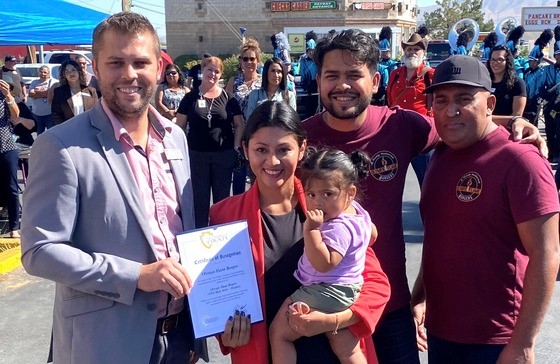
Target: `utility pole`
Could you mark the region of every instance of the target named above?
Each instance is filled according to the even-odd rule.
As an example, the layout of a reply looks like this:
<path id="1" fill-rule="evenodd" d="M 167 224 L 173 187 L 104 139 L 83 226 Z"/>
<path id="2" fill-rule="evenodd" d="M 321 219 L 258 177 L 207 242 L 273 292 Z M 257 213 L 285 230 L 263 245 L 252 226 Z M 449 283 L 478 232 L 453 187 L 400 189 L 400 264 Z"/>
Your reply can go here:
<path id="1" fill-rule="evenodd" d="M 132 0 L 122 0 L 121 5 L 122 3 L 122 11 L 130 12 L 132 7 Z"/>

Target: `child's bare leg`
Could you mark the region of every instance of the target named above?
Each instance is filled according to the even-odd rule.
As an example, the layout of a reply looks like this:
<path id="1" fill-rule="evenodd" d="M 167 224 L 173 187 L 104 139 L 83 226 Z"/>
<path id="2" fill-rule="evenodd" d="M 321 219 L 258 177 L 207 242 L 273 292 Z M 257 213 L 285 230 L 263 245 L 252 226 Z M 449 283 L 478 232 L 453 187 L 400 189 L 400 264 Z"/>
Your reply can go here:
<path id="1" fill-rule="evenodd" d="M 283 364 L 296 363 L 297 359 L 296 351 L 293 342 L 302 336 L 294 331 L 290 326 L 286 312 L 288 312 L 290 303 L 292 302 L 290 298 L 287 298 L 277 313 L 269 329 L 269 335 L 272 351 L 272 362 L 278 364 Z"/>
<path id="2" fill-rule="evenodd" d="M 332 349 L 342 364 L 367 364 L 366 357 L 360 349 L 359 340 L 349 329 L 340 329 L 336 335 L 330 332 L 327 335 Z"/>

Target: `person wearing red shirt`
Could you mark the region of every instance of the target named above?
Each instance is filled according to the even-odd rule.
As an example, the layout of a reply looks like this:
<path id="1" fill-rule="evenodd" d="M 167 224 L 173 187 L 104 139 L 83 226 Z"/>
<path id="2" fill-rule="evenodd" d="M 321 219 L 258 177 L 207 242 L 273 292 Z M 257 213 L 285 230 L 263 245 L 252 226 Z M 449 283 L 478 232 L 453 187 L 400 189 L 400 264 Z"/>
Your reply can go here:
<path id="1" fill-rule="evenodd" d="M 404 109 L 413 110 L 423 115 L 431 116 L 431 95 L 427 95 L 422 92 L 430 85 L 435 70 L 425 64 L 424 58 L 427 47 L 428 41 L 418 33 L 414 33 L 407 42 L 402 42 L 402 47 L 404 51 L 403 65 L 390 74 L 387 89 L 387 102 L 389 107 L 395 106 L 399 106 Z M 427 166 L 430 157 L 430 153 L 417 156 L 412 160 L 412 165 L 421 187 L 423 181 Z"/>

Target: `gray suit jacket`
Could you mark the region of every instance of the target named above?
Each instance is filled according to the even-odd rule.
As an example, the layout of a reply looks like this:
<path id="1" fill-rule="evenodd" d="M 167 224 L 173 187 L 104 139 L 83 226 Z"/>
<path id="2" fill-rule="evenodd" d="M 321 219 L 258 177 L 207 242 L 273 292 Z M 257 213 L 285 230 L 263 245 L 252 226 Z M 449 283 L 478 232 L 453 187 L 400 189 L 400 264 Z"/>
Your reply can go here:
<path id="1" fill-rule="evenodd" d="M 156 329 L 158 292 L 147 293 L 136 289 L 141 264 L 156 262 L 155 248 L 143 202 L 124 153 L 116 139 L 109 120 L 99 102 L 92 109 L 44 133 L 38 137 L 33 147 L 29 164 L 29 176 L 25 193 L 21 233 L 22 262 L 27 272 L 56 282 L 53 327 L 53 350 L 55 363 L 148 363 Z M 172 128 L 171 132 L 164 131 L 164 148 L 181 150 L 184 159 L 169 161 L 177 189 L 184 230 L 194 229 L 194 222 L 188 150 L 184 131 L 168 121 L 164 124 Z"/>

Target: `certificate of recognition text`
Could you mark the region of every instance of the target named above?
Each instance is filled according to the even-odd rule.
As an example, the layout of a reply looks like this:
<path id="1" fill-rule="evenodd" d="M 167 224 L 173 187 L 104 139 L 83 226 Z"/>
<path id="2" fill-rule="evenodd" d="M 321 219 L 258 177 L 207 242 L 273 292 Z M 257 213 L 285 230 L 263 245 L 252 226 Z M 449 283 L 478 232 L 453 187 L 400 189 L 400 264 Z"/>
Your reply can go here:
<path id="1" fill-rule="evenodd" d="M 251 323 L 262 321 L 263 317 L 248 230 L 247 221 L 239 221 L 186 232 L 178 234 L 177 239 L 181 260 L 181 264 L 185 267 L 193 281 L 193 286 L 188 297 L 188 301 L 192 319 L 195 337 L 200 338 L 223 333 L 227 319 L 234 314 L 235 310 L 243 311 L 247 315 L 251 314 Z"/>

